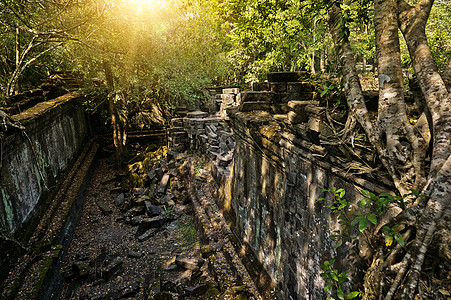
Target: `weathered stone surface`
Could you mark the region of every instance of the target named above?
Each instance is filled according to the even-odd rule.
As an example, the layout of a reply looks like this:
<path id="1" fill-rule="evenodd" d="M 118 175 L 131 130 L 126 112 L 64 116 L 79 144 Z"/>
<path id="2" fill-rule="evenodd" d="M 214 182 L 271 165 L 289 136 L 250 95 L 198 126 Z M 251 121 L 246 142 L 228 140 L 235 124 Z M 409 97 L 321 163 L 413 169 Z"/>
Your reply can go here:
<path id="1" fill-rule="evenodd" d="M 231 105 L 235 103 L 235 95 L 233 94 L 222 94 L 221 99 L 222 97 L 222 103 L 224 103 L 226 105 Z"/>
<path id="2" fill-rule="evenodd" d="M 155 235 L 158 229 L 154 228 L 152 228 L 146 231 L 142 234 L 137 237 L 138 241 L 143 242 L 149 239 Z"/>
<path id="3" fill-rule="evenodd" d="M 170 175 L 168 174 L 164 174 L 162 178 L 158 187 L 158 193 L 162 194 L 165 193 L 166 190 L 169 183 L 170 177 Z"/>
<path id="4" fill-rule="evenodd" d="M 294 124 L 305 123 L 307 122 L 309 118 L 307 114 L 299 113 L 293 112 L 295 111 L 290 111 L 289 113 L 288 111 L 287 117 L 290 123 Z"/>
<path id="5" fill-rule="evenodd" d="M 305 100 L 316 100 L 317 98 L 317 94 L 314 92 L 302 92 L 300 93 L 287 93 L 287 99 L 291 101 L 292 100 L 302 101 Z"/>
<path id="6" fill-rule="evenodd" d="M 246 103 L 247 102 L 257 102 L 272 103 L 276 95 L 276 93 L 270 92 L 255 92 L 251 91 L 253 92 L 245 92 L 241 93 L 241 100 L 242 104 Z"/>
<path id="7" fill-rule="evenodd" d="M 285 82 L 270 82 L 270 90 L 271 92 L 280 93 L 286 93 L 287 91 L 287 83 Z"/>
<path id="8" fill-rule="evenodd" d="M 296 93 L 313 92 L 314 90 L 314 88 L 310 82 L 288 82 L 287 85 L 287 92 L 290 93 Z"/>
<path id="9" fill-rule="evenodd" d="M 252 85 L 252 90 L 255 91 L 270 91 L 270 83 L 268 82 L 253 82 Z"/>
<path id="10" fill-rule="evenodd" d="M 165 222 L 170 220 L 166 219 L 164 215 L 160 215 L 155 217 L 149 218 L 141 218 L 136 234 L 137 237 L 144 235 L 149 229 L 158 229 L 162 227 L 165 223 Z"/>
<path id="11" fill-rule="evenodd" d="M 333 187 L 344 187 L 349 198 L 357 201 L 362 198 L 359 192 L 362 188 L 379 193 L 388 188 L 380 185 L 382 181 L 369 178 L 364 180 L 339 170 L 342 165 L 334 158 L 330 158 L 331 152 L 326 147 L 310 136 L 317 132 L 308 127 L 306 123 L 293 126 L 303 132 L 299 133 L 288 131 L 278 132 L 276 128 L 281 128 L 270 114 L 256 113 L 231 112 L 229 123 L 235 133 L 236 145 L 234 152 L 231 177 L 221 182 L 230 182 L 230 186 L 224 189 L 224 207 L 230 207 L 234 216 L 234 231 L 249 249 L 248 255 L 253 255 L 255 264 L 263 267 L 272 279 L 279 278 L 277 284 L 282 287 L 280 295 L 282 299 L 301 299 L 309 297 L 313 299 L 321 299 L 325 297 L 322 284 L 317 284 L 316 278 L 320 278 L 322 262 L 329 259 L 333 243 L 329 236 L 337 227 L 324 203 L 315 200 L 324 196 L 322 189 Z M 301 104 L 308 117 L 319 118 L 323 115 L 323 108 L 309 104 Z M 352 255 L 359 256 L 352 247 L 345 249 L 346 257 L 337 256 L 337 262 L 345 264 L 353 264 L 348 260 Z M 220 178 L 222 171 L 220 166 L 212 169 L 214 178 Z M 299 103 L 290 103 L 293 109 L 300 110 Z"/>
<path id="12" fill-rule="evenodd" d="M 298 71 L 300 72 L 276 72 L 268 73 L 267 77 L 269 82 L 296 82 L 300 80 L 301 79 L 308 78 L 309 76 L 308 72 Z"/>
<path id="13" fill-rule="evenodd" d="M 207 112 L 199 111 L 194 111 L 192 112 L 188 112 L 187 114 L 187 118 L 192 119 L 197 119 L 204 118 L 208 117 L 208 113 Z"/>
<path id="14" fill-rule="evenodd" d="M 183 126 L 183 118 L 174 118 L 172 119 L 171 120 L 171 127 L 174 128 L 182 128 Z"/>
<path id="15" fill-rule="evenodd" d="M 270 103 L 260 102 L 244 102 L 240 104 L 239 110 L 242 112 L 247 112 L 256 110 L 260 110 L 272 112 L 272 107 Z"/>
<path id="16" fill-rule="evenodd" d="M 291 101 L 287 103 L 290 109 L 297 113 L 301 113 L 305 112 L 305 107 L 308 105 L 315 104 L 310 101 Z"/>
<path id="17" fill-rule="evenodd" d="M 240 92 L 239 89 L 240 88 L 226 88 L 228 89 L 223 89 L 222 92 L 224 94 L 238 94 Z"/>
<path id="18" fill-rule="evenodd" d="M 42 196 L 46 187 L 52 187 L 56 178 L 62 175 L 72 162 L 75 155 L 79 153 L 88 136 L 84 109 L 77 99 L 78 93 L 71 93 L 60 97 L 39 103 L 17 115 L 12 116 L 13 121 L 20 121 L 22 125 L 26 127 L 27 134 L 33 145 L 33 150 L 27 138 L 21 134 L 20 130 L 8 130 L 2 140 L 1 170 L 0 183 L 1 188 L 0 215 L 0 230 L 10 235 L 16 231 L 23 223 L 27 219 L 34 216 L 40 203 L 46 202 Z"/>

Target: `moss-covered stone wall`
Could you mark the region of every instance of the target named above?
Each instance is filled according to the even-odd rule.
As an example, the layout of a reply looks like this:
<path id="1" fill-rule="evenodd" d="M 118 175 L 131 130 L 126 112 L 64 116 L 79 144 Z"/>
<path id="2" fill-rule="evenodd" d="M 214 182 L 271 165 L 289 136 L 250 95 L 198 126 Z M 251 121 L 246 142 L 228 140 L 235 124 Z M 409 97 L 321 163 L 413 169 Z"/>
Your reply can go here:
<path id="1" fill-rule="evenodd" d="M 77 93 L 70 93 L 48 101 L 42 102 L 19 114 L 11 117 L 27 128 L 23 131 L 9 128 L 2 142 L 2 149 L 0 179 L 0 191 L 1 195 L 0 208 L 0 229 L 8 234 L 15 233 L 27 220 L 37 215 L 42 203 L 43 195 L 58 184 L 59 176 L 64 172 L 86 141 L 88 134 L 86 121 L 83 107 L 77 99 Z"/>
<path id="2" fill-rule="evenodd" d="M 320 275 L 323 262 L 337 256 L 336 266 L 342 271 L 349 270 L 351 279 L 356 280 L 362 275 L 358 267 L 360 260 L 365 254 L 362 248 L 349 244 L 337 253 L 330 237 L 338 227 L 337 220 L 323 202 L 316 201 L 319 197 L 324 197 L 322 190 L 333 187 L 345 189 L 348 200 L 357 201 L 362 198 L 359 191 L 364 189 L 376 192 L 388 191 L 391 187 L 388 182 L 384 186 L 384 179 L 376 175 L 356 177 L 350 174 L 346 168 L 346 164 L 325 147 L 313 144 L 302 132 L 296 130 L 266 111 L 241 112 L 237 110 L 229 112 L 230 123 L 236 142 L 231 175 L 223 185 L 222 199 L 224 208 L 229 209 L 235 233 L 254 257 L 268 274 L 278 290 L 278 299 L 326 299 L 323 289 L 324 282 Z M 347 286 L 351 288 L 352 282 Z"/>

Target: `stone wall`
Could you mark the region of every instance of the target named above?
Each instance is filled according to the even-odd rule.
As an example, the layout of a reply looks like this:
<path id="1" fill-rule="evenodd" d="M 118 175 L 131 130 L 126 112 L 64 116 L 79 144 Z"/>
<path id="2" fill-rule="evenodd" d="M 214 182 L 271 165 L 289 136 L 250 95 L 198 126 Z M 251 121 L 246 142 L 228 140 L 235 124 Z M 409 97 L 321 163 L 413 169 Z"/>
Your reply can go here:
<path id="1" fill-rule="evenodd" d="M 84 111 L 82 104 L 78 102 L 76 93 L 70 93 L 45 102 L 41 102 L 25 111 L 12 117 L 15 120 L 20 122 L 25 127 L 26 136 L 19 130 L 8 129 L 3 139 L 0 181 L 1 200 L 0 205 L 0 229 L 10 234 L 16 231 L 30 218 L 38 212 L 44 194 L 51 188 L 58 184 L 59 177 L 83 146 L 88 134 Z"/>
<path id="2" fill-rule="evenodd" d="M 233 112 L 229 116 L 236 143 L 228 191 L 223 192 L 223 206 L 228 209 L 235 225 L 234 231 L 248 247 L 280 290 L 279 299 L 324 299 L 323 288 L 324 282 L 320 276 L 322 263 L 336 255 L 330 236 L 333 231 L 338 229 L 336 219 L 331 216 L 330 209 L 316 199 L 324 196 L 322 190 L 333 187 L 346 189 L 347 198 L 357 202 L 361 197 L 359 191 L 363 189 L 379 192 L 390 190 L 391 186 L 383 186 L 378 179 L 368 180 L 346 174 L 346 167 L 337 159 L 328 156 L 326 149 L 317 147 L 306 139 L 284 130 L 283 125 L 267 112 L 257 112 Z M 338 253 L 337 266 L 343 271 L 347 270 L 346 264 L 357 261 L 351 257 L 358 256 L 359 249 L 348 248 Z M 352 271 L 359 273 L 358 269 Z"/>
<path id="3" fill-rule="evenodd" d="M 365 257 L 365 248 L 349 243 L 335 251 L 331 237 L 332 232 L 338 229 L 337 220 L 325 203 L 316 200 L 326 195 L 321 190 L 334 187 L 345 189 L 348 199 L 356 202 L 362 198 L 360 191 L 364 189 L 377 193 L 386 192 L 393 189 L 391 182 L 379 173 L 370 172 L 373 153 L 357 145 L 351 150 L 333 140 L 333 132 L 326 121 L 324 108 L 305 72 L 269 73 L 267 82 L 254 83 L 252 91 L 241 92 L 228 90 L 216 96 L 226 114 L 220 113 L 233 135 L 230 152 L 234 154 L 231 165 L 227 164 L 226 171 L 218 175 L 218 155 L 213 155 L 218 148 L 215 144 L 216 132 L 208 131 L 209 118 L 205 112 L 202 118 L 177 120 L 179 132 L 184 132 L 183 142 L 177 150 L 189 148 L 211 157 L 213 175 L 218 185 L 218 199 L 230 218 L 240 252 L 251 263 L 247 264 L 259 287 L 267 290 L 276 287 L 278 299 L 325 299 L 324 282 L 320 275 L 323 262 L 336 256 L 335 266 L 341 272 L 350 271 L 351 281 L 346 285 L 349 289 L 363 275 L 359 267 L 360 258 Z M 224 108 L 223 102 L 231 104 Z M 368 164 L 361 164 L 364 159 Z"/>

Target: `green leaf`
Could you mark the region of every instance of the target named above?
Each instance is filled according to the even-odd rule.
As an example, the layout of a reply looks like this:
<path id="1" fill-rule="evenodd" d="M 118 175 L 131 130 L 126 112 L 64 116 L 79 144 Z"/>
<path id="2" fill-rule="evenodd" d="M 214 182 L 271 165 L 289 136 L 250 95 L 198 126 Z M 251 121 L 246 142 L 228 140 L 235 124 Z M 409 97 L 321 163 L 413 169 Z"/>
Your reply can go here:
<path id="1" fill-rule="evenodd" d="M 397 242 L 398 242 L 401 247 L 404 247 L 405 245 L 405 241 L 403 237 L 400 233 L 396 233 L 394 237 Z"/>
<path id="2" fill-rule="evenodd" d="M 336 270 L 334 270 L 335 272 L 332 272 L 331 275 L 332 279 L 333 279 L 338 282 L 339 280 L 337 274 L 336 275 Z"/>
<path id="3" fill-rule="evenodd" d="M 346 299 L 352 299 L 356 297 L 360 294 L 359 291 L 354 291 L 350 293 L 349 292 L 346 296 Z"/>
<path id="4" fill-rule="evenodd" d="M 339 283 L 341 284 L 347 281 L 348 281 L 348 279 L 346 273 L 341 273 L 339 276 Z"/>
<path id="5" fill-rule="evenodd" d="M 366 218 L 362 217 L 359 220 L 359 231 L 362 232 L 366 229 L 368 222 L 368 220 Z"/>
<path id="6" fill-rule="evenodd" d="M 393 195 L 386 193 L 382 193 L 378 195 L 380 196 L 378 197 L 383 198 L 387 198 L 391 200 L 393 200 L 394 196 L 393 198 Z"/>
<path id="7" fill-rule="evenodd" d="M 341 246 L 343 241 L 342 240 L 341 238 L 337 243 L 337 244 L 332 247 L 335 249 Z"/>
<path id="8" fill-rule="evenodd" d="M 354 218 L 351 222 L 351 226 L 355 226 L 359 221 L 360 217 L 358 217 Z"/>
<path id="9" fill-rule="evenodd" d="M 377 218 L 375 214 L 373 213 L 372 213 L 367 216 L 368 222 L 369 220 L 372 224 L 376 225 L 377 223 Z"/>
<path id="10" fill-rule="evenodd" d="M 346 299 L 344 298 L 344 294 L 341 288 L 339 287 L 337 290 L 337 297 L 342 300 Z"/>
<path id="11" fill-rule="evenodd" d="M 383 226 L 382 229 L 384 232 L 390 232 L 391 230 L 391 228 L 387 226 Z"/>
<path id="12" fill-rule="evenodd" d="M 364 196 L 369 196 L 369 191 L 365 190 L 361 190 L 360 193 Z"/>

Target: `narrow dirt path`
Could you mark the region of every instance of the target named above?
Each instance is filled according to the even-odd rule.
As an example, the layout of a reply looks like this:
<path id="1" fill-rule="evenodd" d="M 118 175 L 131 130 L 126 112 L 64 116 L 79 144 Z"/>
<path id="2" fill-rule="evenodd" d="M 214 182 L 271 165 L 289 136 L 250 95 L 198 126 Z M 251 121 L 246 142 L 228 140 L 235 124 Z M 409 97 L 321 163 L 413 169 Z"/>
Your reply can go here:
<path id="1" fill-rule="evenodd" d="M 200 209 L 203 204 L 211 210 L 212 204 L 206 204 L 207 198 L 201 191 L 202 205 L 198 200 L 193 203 L 188 190 L 202 190 L 202 180 L 198 178 L 192 184 L 201 184 L 197 187 L 182 181 L 180 171 L 187 157 L 183 156 L 169 160 L 163 156 L 159 162 L 153 165 L 147 161 L 147 173 L 143 178 L 151 179 L 153 183 L 138 181 L 148 188 L 124 189 L 124 177 L 114 171 L 110 154 L 102 151 L 90 182 L 86 201 L 80 220 L 69 249 L 62 265 L 61 272 L 65 279 L 60 299 L 260 299 L 256 290 L 248 275 L 238 261 L 234 261 L 234 255 L 223 229 L 212 244 L 205 243 L 205 236 L 212 238 L 210 233 L 198 232 L 200 220 L 205 219 L 203 224 L 215 224 L 220 227 L 224 223 L 216 213 L 213 220 L 209 220 L 207 214 Z M 170 178 L 170 182 L 165 182 L 166 186 L 161 187 L 166 178 Z M 140 173 L 132 165 L 133 172 Z M 201 243 L 201 233 L 204 238 Z"/>

